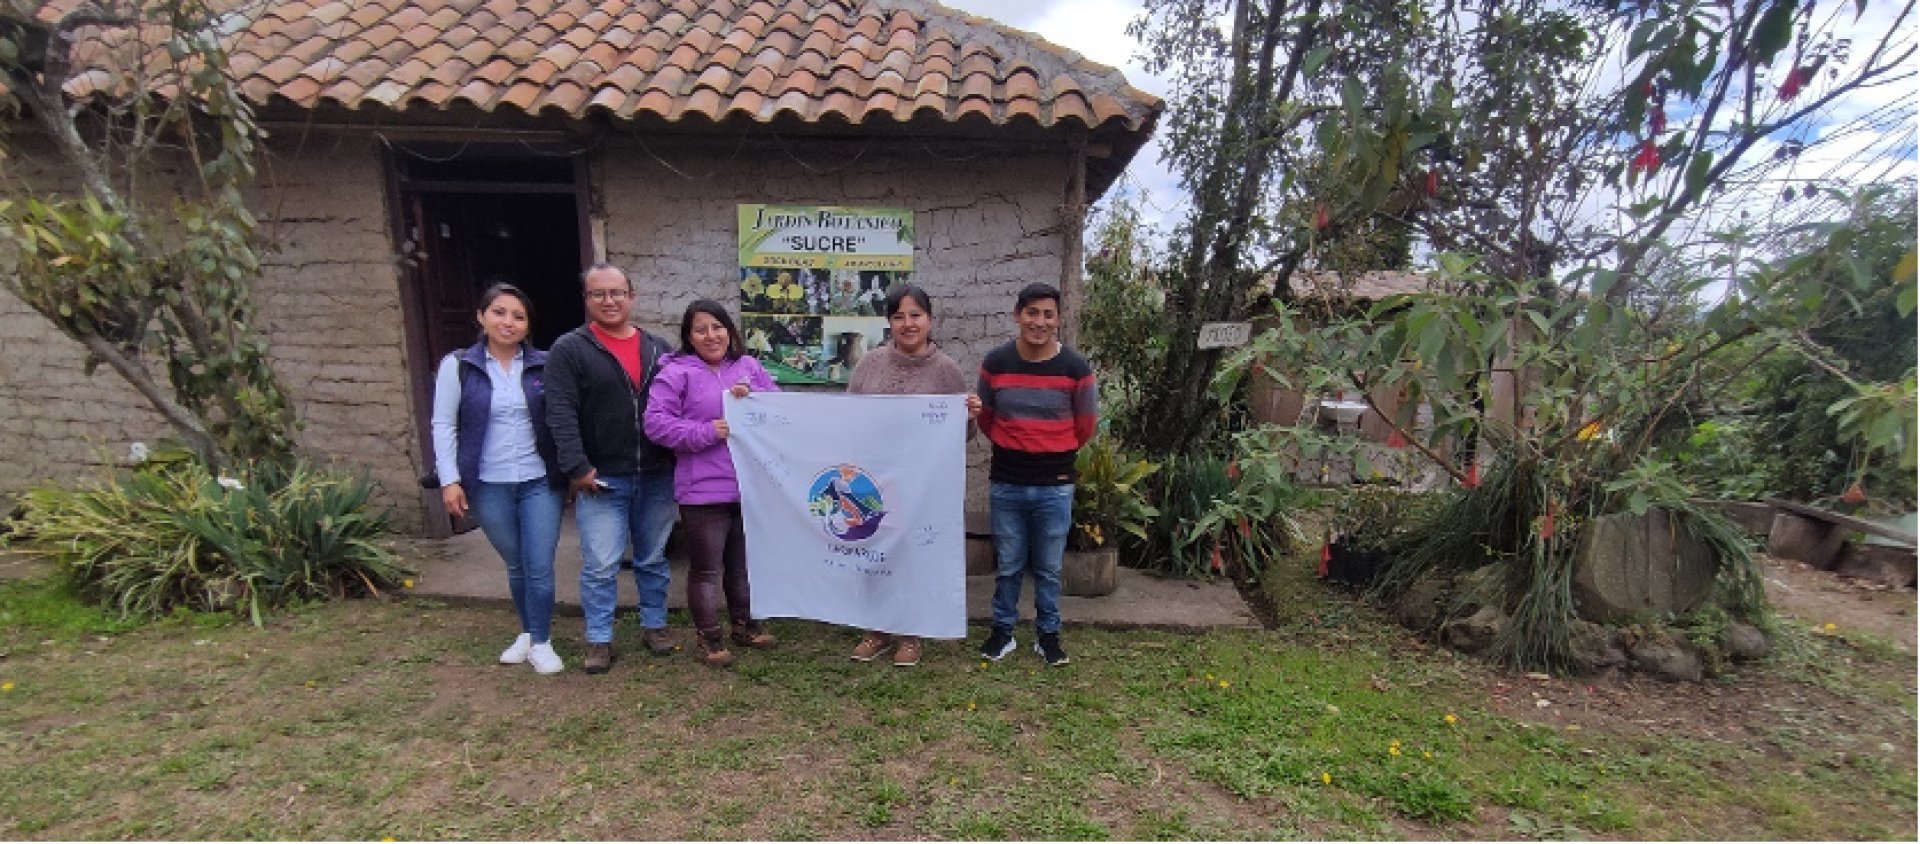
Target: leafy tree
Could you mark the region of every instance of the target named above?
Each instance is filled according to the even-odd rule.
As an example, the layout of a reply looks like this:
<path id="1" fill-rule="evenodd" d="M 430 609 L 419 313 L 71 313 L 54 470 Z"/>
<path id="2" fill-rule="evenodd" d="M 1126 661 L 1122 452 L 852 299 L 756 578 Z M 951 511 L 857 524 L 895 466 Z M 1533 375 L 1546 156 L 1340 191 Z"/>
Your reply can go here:
<path id="1" fill-rule="evenodd" d="M 200 0 L 58 4 L 7 0 L 0 8 L 0 106 L 24 120 L 51 149 L 51 170 L 77 180 L 72 190 L 25 184 L 16 176 L 0 180 L 0 229 L 14 248 L 6 288 L 87 350 L 89 370 L 103 363 L 142 395 L 202 461 L 216 468 L 254 460 L 280 461 L 290 456 L 295 418 L 269 363 L 266 342 L 254 323 L 249 293 L 260 268 L 254 219 L 242 201 L 241 188 L 252 176 L 257 129 L 250 108 L 228 74 L 217 5 Z M 18 155 L 26 148 L 15 145 L 0 155 Z"/>
<path id="2" fill-rule="evenodd" d="M 1448 471 L 1466 489 L 1407 546 L 1387 582 L 1390 591 L 1431 570 L 1497 564 L 1511 618 L 1495 647 L 1516 666 L 1559 666 L 1568 659 L 1572 568 L 1586 530 L 1600 516 L 1663 506 L 1720 555 L 1726 603 L 1756 613 L 1760 597 L 1743 543 L 1688 501 L 1693 491 L 1663 449 L 1765 356 L 1788 350 L 1828 371 L 1841 369 L 1816 337 L 1866 313 L 1895 306 L 1908 318 L 1914 300 L 1911 237 L 1891 276 L 1875 271 L 1863 247 L 1900 241 L 1880 231 L 1873 193 L 1796 187 L 1792 211 L 1781 214 L 1770 193 L 1809 143 L 1826 116 L 1870 89 L 1910 75 L 1912 2 L 1894 6 L 1891 31 L 1862 50 L 1822 28 L 1865 5 L 1738 0 L 1547 8 L 1481 6 L 1458 30 L 1477 50 L 1510 43 L 1506 52 L 1428 69 L 1461 105 L 1435 163 L 1438 186 L 1405 217 L 1427 242 L 1472 253 L 1438 253 L 1435 275 L 1450 293 L 1395 298 L 1356 318 L 1313 327 L 1289 318 L 1238 356 L 1214 387 L 1224 396 L 1248 365 L 1313 392 L 1360 388 L 1402 396 L 1395 437 Z M 1828 406 L 1844 436 L 1912 471 L 1913 375 L 1910 369 L 1884 382 L 1847 374 L 1852 394 Z M 1415 430 L 1412 411 L 1423 400 L 1434 409 L 1432 427 Z M 1580 224 L 1608 205 L 1617 210 L 1618 226 Z M 1912 98 L 1892 107 L 1911 121 Z"/>
<path id="3" fill-rule="evenodd" d="M 1403 202 L 1420 170 L 1419 152 L 1439 144 L 1452 107 L 1447 89 L 1418 87 L 1416 63 L 1428 38 L 1427 13 L 1418 2 L 1348 3 L 1335 0 L 1150 0 L 1131 30 L 1145 46 L 1149 69 L 1172 74 L 1176 89 L 1167 113 L 1166 156 L 1188 194 L 1190 211 L 1151 274 L 1165 294 L 1158 334 L 1168 345 L 1142 376 L 1139 403 L 1131 415 L 1115 420 L 1124 439 L 1162 457 L 1188 451 L 1215 432 L 1221 402 L 1207 390 L 1222 353 L 1194 348 L 1201 324 L 1242 319 L 1268 288 L 1286 298 L 1289 279 L 1319 244 L 1357 228 L 1374 228 L 1382 210 Z"/>

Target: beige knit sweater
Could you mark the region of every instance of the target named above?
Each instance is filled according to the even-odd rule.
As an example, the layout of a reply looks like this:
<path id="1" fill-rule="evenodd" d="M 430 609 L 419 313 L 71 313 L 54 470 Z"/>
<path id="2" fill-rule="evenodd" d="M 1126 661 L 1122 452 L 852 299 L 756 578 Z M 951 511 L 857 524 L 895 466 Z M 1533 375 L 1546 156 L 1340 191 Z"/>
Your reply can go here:
<path id="1" fill-rule="evenodd" d="M 889 343 L 866 353 L 857 363 L 848 383 L 848 392 L 856 394 L 958 394 L 968 392 L 967 378 L 954 360 L 929 342 L 926 349 L 914 356 L 900 353 Z"/>

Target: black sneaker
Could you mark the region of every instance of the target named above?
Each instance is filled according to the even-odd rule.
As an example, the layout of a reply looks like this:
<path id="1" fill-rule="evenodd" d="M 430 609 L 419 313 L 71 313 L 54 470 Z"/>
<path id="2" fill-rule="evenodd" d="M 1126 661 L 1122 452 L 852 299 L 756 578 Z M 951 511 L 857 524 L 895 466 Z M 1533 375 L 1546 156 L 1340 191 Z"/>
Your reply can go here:
<path id="1" fill-rule="evenodd" d="M 992 661 L 997 661 L 1013 651 L 1017 644 L 1009 629 L 994 627 L 985 641 L 981 645 L 979 653 L 982 658 Z"/>
<path id="2" fill-rule="evenodd" d="M 1033 650 L 1041 656 L 1049 666 L 1061 666 L 1066 665 L 1071 661 L 1062 647 L 1057 633 L 1039 633 Z"/>

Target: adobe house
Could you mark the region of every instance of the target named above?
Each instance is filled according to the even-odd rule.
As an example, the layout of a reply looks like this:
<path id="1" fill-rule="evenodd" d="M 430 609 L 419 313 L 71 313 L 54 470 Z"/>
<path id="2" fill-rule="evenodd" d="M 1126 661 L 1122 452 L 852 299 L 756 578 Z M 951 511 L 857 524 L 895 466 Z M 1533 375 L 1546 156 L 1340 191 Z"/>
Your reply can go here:
<path id="1" fill-rule="evenodd" d="M 583 265 L 604 259 L 626 268 L 637 283 L 636 322 L 671 337 L 686 303 L 711 296 L 739 311 L 736 207 L 756 203 L 906 208 L 914 214 L 913 279 L 936 297 L 936 341 L 968 369 L 1011 332 L 1008 315 L 1015 290 L 1036 279 L 1061 285 L 1075 304 L 1085 207 L 1111 185 L 1149 136 L 1162 105 L 1112 70 L 1022 32 L 923 0 L 271 0 L 241 5 L 226 22 L 234 73 L 269 133 L 254 206 L 274 244 L 257 294 L 275 362 L 303 417 L 302 448 L 337 465 L 367 468 L 405 527 L 445 531 L 437 499 L 415 486 L 427 461 L 431 371 L 440 354 L 473 341 L 472 299 L 487 277 L 509 275 L 535 297 L 534 340 L 542 346 L 584 318 L 576 280 Z M 75 475 L 78 468 L 169 432 L 139 398 L 109 373 L 84 374 L 82 352 L 10 296 L 0 293 L 0 494 Z M 12 135 L 10 168 L 32 183 L 60 184 L 30 131 Z"/>

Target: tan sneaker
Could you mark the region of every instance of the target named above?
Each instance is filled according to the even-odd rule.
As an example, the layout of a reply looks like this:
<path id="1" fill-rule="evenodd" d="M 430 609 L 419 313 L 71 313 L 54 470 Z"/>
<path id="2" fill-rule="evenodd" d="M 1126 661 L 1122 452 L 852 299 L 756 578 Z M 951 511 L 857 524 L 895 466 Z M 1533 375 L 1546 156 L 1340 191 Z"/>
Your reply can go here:
<path id="1" fill-rule="evenodd" d="M 868 662 L 875 659 L 894 643 L 891 636 L 885 633 L 874 631 L 868 631 L 852 652 L 851 659 L 855 661 Z"/>
<path id="2" fill-rule="evenodd" d="M 922 650 L 921 640 L 917 637 L 907 636 L 900 636 L 894 655 L 893 664 L 898 667 L 909 667 L 917 665 L 920 661 Z"/>
<path id="3" fill-rule="evenodd" d="M 731 636 L 733 643 L 743 646 L 759 649 L 773 648 L 777 643 L 777 638 L 771 634 L 766 632 L 757 621 L 733 622 Z"/>
<path id="4" fill-rule="evenodd" d="M 718 631 L 711 633 L 703 633 L 697 636 L 700 660 L 709 667 L 718 668 L 726 668 L 732 665 L 735 660 Z"/>

